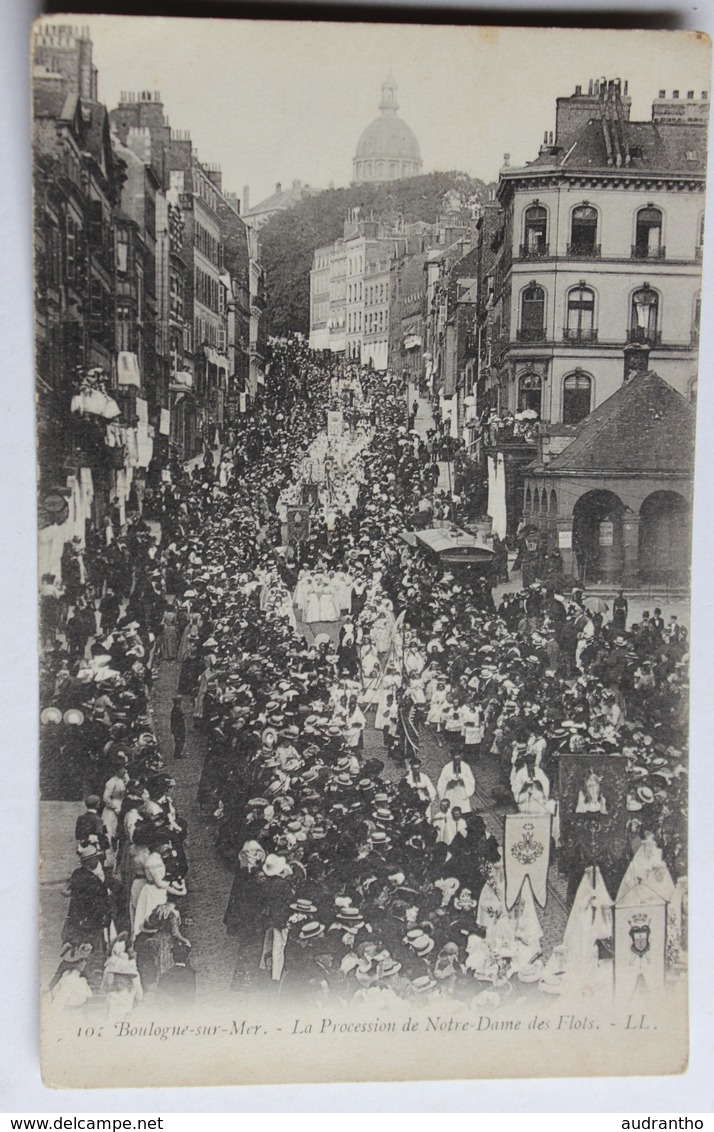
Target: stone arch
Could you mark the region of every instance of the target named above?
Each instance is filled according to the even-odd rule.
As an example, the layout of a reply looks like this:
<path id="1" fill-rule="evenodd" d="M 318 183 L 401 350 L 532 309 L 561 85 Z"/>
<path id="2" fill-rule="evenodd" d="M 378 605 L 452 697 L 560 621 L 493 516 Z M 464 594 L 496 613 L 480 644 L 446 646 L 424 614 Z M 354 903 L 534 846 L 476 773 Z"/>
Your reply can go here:
<path id="1" fill-rule="evenodd" d="M 604 490 L 590 490 L 581 495 L 573 508 L 573 548 L 578 576 L 582 583 L 614 582 L 620 580 L 624 568 L 623 503 L 615 493 Z"/>
<path id="2" fill-rule="evenodd" d="M 661 583 L 686 583 L 689 569 L 691 533 L 691 510 L 688 501 L 678 492 L 661 490 L 653 492 L 645 498 L 640 509 L 640 520 L 638 558 L 639 572 L 645 580 Z"/>

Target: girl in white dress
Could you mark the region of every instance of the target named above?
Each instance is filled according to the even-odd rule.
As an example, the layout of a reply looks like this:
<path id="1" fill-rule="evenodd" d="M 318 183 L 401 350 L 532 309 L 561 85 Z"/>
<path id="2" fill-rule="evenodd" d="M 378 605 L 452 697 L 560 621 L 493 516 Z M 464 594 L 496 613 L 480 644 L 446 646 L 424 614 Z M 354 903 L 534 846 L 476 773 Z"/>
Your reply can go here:
<path id="1" fill-rule="evenodd" d="M 437 733 L 441 731 L 444 724 L 447 707 L 448 697 L 450 689 L 448 685 L 442 680 L 437 680 L 431 700 L 427 717 L 427 722 L 436 726 Z"/>

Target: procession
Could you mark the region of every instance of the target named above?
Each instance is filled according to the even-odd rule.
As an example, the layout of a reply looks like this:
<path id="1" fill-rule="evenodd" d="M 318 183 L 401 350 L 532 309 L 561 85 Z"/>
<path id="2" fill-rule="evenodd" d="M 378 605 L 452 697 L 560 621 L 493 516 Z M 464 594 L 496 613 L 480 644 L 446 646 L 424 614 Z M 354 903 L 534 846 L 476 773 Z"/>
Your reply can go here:
<path id="1" fill-rule="evenodd" d="M 705 38 L 683 35 L 677 52 L 642 51 L 647 31 L 614 33 L 586 52 L 574 30 L 463 27 L 247 20 L 181 20 L 93 16 L 38 18 L 31 34 L 37 512 L 39 702 L 27 697 L 39 744 L 39 985 L 43 1082 L 73 1089 L 323 1082 L 676 1075 L 688 1069 L 690 1001 L 690 796 L 707 801 L 690 747 L 690 649 L 708 638 L 691 592 L 710 52 Z"/>
<path id="2" fill-rule="evenodd" d="M 629 619 L 626 599 L 590 602 L 586 592 L 540 580 L 498 588 L 497 570 L 442 563 L 403 537 L 423 528 L 424 500 L 451 510 L 425 442 L 434 420 L 428 399 L 365 366 L 327 360 L 297 336 L 273 340 L 263 405 L 190 464 L 174 460 L 152 497 L 100 542 L 70 545 L 63 561 L 63 585 L 43 579 L 42 764 L 46 787 L 80 807 L 74 830 L 76 865 L 63 887 L 64 921 L 51 941 L 55 970 L 44 990 L 52 1011 L 138 1021 L 155 1001 L 174 1008 L 213 993 L 324 1006 L 447 1002 L 494 1015 L 510 1000 L 595 999 L 630 980 L 629 994 L 677 986 L 687 969 L 687 627 L 660 607 Z M 619 941 L 620 924 L 636 905 L 650 916 L 640 965 Z M 212 892 L 199 891 L 198 837 L 220 879 Z M 176 801 L 176 782 L 190 768 L 192 826 Z M 210 945 L 198 911 L 209 905 L 222 940 Z M 304 395 L 285 397 L 291 375 L 299 375 Z M 213 946 L 226 955 L 219 987 Z"/>

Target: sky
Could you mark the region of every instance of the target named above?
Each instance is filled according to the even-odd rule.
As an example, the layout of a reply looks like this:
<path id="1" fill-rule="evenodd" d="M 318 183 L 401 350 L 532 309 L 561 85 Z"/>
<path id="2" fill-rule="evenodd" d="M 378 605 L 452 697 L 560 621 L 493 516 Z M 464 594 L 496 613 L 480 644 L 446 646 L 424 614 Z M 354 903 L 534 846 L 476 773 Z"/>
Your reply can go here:
<path id="1" fill-rule="evenodd" d="M 319 188 L 349 184 L 352 158 L 361 131 L 378 113 L 382 82 L 390 67 L 398 85 L 399 112 L 419 139 L 425 172 L 458 169 L 487 181 L 496 180 L 506 152 L 514 166 L 535 158 L 545 131 L 555 128 L 555 99 L 598 77 L 629 79 L 633 119 L 649 120 L 652 100 L 660 89 L 702 92 L 710 87 L 709 41 L 690 32 L 564 30 L 221 20 L 54 16 L 48 23 L 74 23 L 89 27 L 99 74 L 99 96 L 111 109 L 124 91 L 159 90 L 172 128 L 189 131 L 201 161 L 222 166 L 224 188 L 241 196 L 249 184 L 251 206 L 295 179 Z"/>

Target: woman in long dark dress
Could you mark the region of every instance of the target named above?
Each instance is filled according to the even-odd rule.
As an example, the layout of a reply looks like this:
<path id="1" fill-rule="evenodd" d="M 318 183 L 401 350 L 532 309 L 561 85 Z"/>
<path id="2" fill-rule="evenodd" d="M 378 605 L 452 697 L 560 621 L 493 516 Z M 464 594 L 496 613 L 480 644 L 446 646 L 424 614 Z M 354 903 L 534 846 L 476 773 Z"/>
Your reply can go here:
<path id="1" fill-rule="evenodd" d="M 161 655 L 164 660 L 173 661 L 177 659 L 179 642 L 178 637 L 178 616 L 175 608 L 169 607 L 164 613 L 161 621 L 162 629 L 162 648 Z"/>

